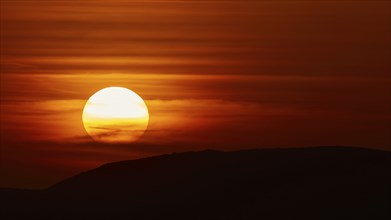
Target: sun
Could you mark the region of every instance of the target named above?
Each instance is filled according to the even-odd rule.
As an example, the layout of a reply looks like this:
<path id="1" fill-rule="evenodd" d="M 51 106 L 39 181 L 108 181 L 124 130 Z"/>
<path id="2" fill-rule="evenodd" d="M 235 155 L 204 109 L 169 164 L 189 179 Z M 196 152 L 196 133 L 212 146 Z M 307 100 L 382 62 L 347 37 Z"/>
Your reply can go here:
<path id="1" fill-rule="evenodd" d="M 82 116 L 84 127 L 88 134 L 97 142 L 112 143 L 129 143 L 137 141 L 144 133 L 147 128 L 149 120 L 149 114 L 148 109 L 143 99 L 133 91 L 123 87 L 108 87 L 98 91 L 90 97 L 85 105 Z"/>

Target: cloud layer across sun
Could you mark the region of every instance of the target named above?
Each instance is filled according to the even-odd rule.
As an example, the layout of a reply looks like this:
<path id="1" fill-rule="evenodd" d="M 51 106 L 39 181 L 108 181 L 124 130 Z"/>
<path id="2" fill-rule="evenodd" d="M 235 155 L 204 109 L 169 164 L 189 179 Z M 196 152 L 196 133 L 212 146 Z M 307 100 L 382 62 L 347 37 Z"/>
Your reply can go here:
<path id="1" fill-rule="evenodd" d="M 248 148 L 325 145 L 351 145 L 385 149 L 389 149 L 391 128 L 390 55 L 390 2 L 385 1 L 129 1 L 1 1 L 1 134 L 1 186 L 44 187 L 65 177 L 110 161 L 138 158 L 163 153 L 213 148 L 226 150 Z M 148 130 L 137 144 L 109 146 L 92 142 L 84 130 L 81 116 L 86 100 L 97 91 L 110 85 L 129 88 L 145 99 L 150 115 Z"/>

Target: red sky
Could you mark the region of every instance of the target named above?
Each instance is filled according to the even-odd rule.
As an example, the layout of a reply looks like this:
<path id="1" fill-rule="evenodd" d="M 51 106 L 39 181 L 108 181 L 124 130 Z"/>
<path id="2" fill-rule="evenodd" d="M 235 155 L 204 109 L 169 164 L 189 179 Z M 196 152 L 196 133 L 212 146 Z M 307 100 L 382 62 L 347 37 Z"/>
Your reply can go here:
<path id="1" fill-rule="evenodd" d="M 198 150 L 209 148 L 231 150 L 248 148 L 335 145 L 347 145 L 390 150 L 391 135 L 391 78 L 390 74 L 391 46 L 391 3 L 387 1 L 154 1 L 97 0 L 79 1 L 5 1 L 1 2 L 1 105 L 0 124 L 1 146 L 0 187 L 42 188 L 87 169 L 93 168 L 107 162 L 130 159 L 171 152 Z M 151 116 L 148 131 L 138 143 L 127 145 L 109 145 L 93 143 L 84 130 L 81 119 L 82 109 L 87 99 L 95 92 L 107 86 L 122 86 L 131 89 L 145 99 Z"/>

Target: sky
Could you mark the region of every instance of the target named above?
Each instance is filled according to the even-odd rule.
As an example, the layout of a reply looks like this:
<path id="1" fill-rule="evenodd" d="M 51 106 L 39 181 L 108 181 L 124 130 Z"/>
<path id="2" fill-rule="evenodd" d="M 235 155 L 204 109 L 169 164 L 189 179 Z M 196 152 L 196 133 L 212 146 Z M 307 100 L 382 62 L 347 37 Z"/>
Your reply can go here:
<path id="1" fill-rule="evenodd" d="M 83 171 L 97 167 L 108 162 L 146 157 L 160 154 L 208 149 L 233 150 L 256 148 L 344 145 L 389 150 L 391 142 L 391 39 L 391 1 L 219 1 L 169 1 L 83 0 L 79 1 L 1 0 L 0 131 L 0 187 L 32 188 L 41 189 Z M 136 144 L 106 144 L 93 142 L 84 129 L 81 116 L 86 100 L 97 91 L 108 86 L 119 86 L 128 88 L 140 95 L 148 106 L 150 119 L 147 131 Z"/>

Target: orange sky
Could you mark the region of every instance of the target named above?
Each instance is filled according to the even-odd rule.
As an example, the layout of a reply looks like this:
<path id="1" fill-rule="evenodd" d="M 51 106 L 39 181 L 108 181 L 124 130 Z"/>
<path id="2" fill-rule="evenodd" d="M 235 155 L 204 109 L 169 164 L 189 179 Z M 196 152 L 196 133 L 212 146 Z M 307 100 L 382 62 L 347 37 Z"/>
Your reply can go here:
<path id="1" fill-rule="evenodd" d="M 0 123 L 1 147 L 0 186 L 13 187 L 42 188 L 81 171 L 96 167 L 105 162 L 137 158 L 176 151 L 186 151 L 210 148 L 229 150 L 248 148 L 332 145 L 351 145 L 390 150 L 391 94 L 390 60 L 391 56 L 391 3 L 386 1 L 162 1 L 88 0 L 84 1 L 1 1 L 1 105 Z M 82 109 L 87 99 L 95 92 L 107 86 L 124 86 L 134 91 L 144 98 L 150 112 L 150 123 L 147 132 L 138 143 L 127 145 L 109 145 L 93 143 L 84 130 L 81 119 Z"/>

